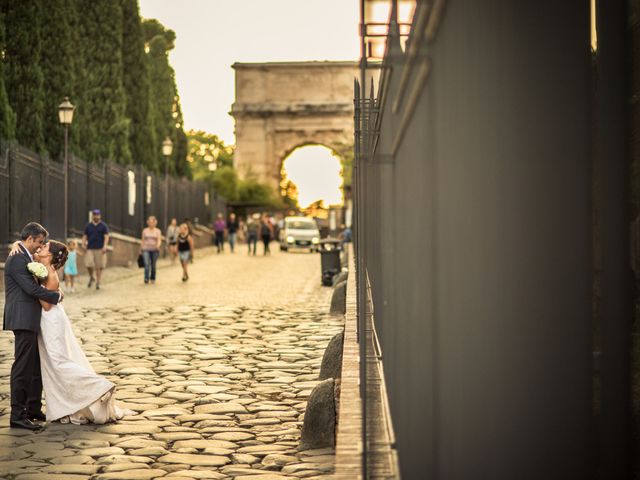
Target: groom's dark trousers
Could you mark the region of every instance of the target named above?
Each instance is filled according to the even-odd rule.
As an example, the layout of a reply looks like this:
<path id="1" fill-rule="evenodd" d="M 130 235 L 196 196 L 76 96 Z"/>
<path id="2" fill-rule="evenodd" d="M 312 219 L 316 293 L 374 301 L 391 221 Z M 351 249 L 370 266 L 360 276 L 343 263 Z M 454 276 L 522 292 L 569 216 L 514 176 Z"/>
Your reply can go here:
<path id="1" fill-rule="evenodd" d="M 7 258 L 4 271 L 5 283 L 5 300 L 3 330 L 13 330 L 15 337 L 15 357 L 11 372 L 10 382 L 11 392 L 11 421 L 27 418 L 27 415 L 41 412 L 42 383 L 37 339 L 40 329 L 41 308 L 40 299 L 52 304 L 57 304 L 60 299 L 59 292 L 50 291 L 39 285 L 27 269 L 27 265 L 31 260 L 26 251 L 21 245 L 22 253 Z"/>

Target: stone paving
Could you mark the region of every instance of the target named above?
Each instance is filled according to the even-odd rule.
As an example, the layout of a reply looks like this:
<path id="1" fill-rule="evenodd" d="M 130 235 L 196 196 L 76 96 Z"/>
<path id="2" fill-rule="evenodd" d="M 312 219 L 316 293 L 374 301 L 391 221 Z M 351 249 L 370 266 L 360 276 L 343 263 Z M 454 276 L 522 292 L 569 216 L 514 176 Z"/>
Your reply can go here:
<path id="1" fill-rule="evenodd" d="M 138 413 L 115 424 L 98 426 L 50 424 L 38 434 L 7 428 L 9 409 L 9 373 L 13 355 L 12 335 L 5 332 L 0 337 L 0 478 L 26 480 L 51 479 L 238 479 L 327 478 L 333 470 L 334 450 L 297 451 L 307 398 L 317 381 L 322 353 L 332 336 L 342 328 L 343 319 L 327 315 L 330 290 L 320 286 L 318 256 L 274 253 L 271 257 L 250 259 L 243 255 L 207 255 L 192 265 L 194 284 L 186 286 L 173 280 L 160 283 L 162 277 L 179 277 L 179 267 L 166 267 L 155 286 L 143 285 L 139 277 L 108 283 L 101 292 L 89 291 L 65 301 L 74 329 L 95 369 L 118 385 L 119 404 Z M 202 302 L 182 301 L 196 296 Z M 240 292 L 237 286 L 244 283 L 248 287 Z"/>

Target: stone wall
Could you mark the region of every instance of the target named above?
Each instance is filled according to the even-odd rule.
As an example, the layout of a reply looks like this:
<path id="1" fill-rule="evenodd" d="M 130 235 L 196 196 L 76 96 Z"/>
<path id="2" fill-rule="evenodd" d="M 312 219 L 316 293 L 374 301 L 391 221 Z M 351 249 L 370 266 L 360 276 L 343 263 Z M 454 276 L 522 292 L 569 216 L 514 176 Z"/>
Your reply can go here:
<path id="1" fill-rule="evenodd" d="M 236 137 L 235 166 L 242 177 L 253 176 L 278 188 L 282 162 L 297 147 L 313 144 L 320 144 L 336 150 L 353 142 L 353 91 L 354 79 L 358 74 L 357 62 L 275 62 L 271 63 L 237 63 L 233 65 L 236 77 L 236 98 L 231 111 L 236 123 Z"/>

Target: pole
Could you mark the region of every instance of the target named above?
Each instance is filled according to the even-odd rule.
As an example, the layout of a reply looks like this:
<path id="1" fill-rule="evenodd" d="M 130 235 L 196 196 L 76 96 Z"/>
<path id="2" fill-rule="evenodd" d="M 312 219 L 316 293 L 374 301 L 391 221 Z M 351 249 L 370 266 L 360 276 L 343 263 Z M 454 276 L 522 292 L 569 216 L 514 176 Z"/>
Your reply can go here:
<path id="1" fill-rule="evenodd" d="M 68 235 L 68 190 L 69 168 L 68 155 L 68 124 L 65 124 L 64 145 L 64 236 L 63 238 L 66 244 L 66 242 Z"/>
<path id="2" fill-rule="evenodd" d="M 168 223 L 168 167 L 169 157 L 165 155 L 165 178 L 164 213 L 164 221 L 163 226 L 166 231 Z"/>
<path id="3" fill-rule="evenodd" d="M 364 200 L 365 178 L 363 169 L 364 165 L 363 157 L 368 154 L 364 137 L 366 112 L 366 77 L 367 61 L 366 38 L 366 0 L 360 0 L 360 38 L 361 42 L 360 75 L 360 109 L 359 124 L 355 126 L 360 132 L 357 149 L 358 153 L 354 163 L 355 170 L 354 174 L 356 195 L 356 234 L 355 238 L 356 250 L 357 314 L 358 336 L 360 359 L 359 371 L 360 379 L 361 411 L 361 429 L 362 455 L 361 459 L 362 478 L 368 478 L 367 459 L 368 455 L 367 434 L 367 364 L 366 301 L 366 277 L 365 272 L 366 264 L 364 240 L 364 231 L 365 227 L 364 222 Z"/>

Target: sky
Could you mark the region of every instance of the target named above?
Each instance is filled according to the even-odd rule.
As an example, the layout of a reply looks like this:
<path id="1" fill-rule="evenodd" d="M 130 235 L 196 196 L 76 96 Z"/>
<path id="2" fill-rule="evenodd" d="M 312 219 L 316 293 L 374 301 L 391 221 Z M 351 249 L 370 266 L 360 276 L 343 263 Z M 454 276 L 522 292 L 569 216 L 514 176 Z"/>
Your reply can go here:
<path id="1" fill-rule="evenodd" d="M 341 188 L 342 181 L 341 174 L 341 163 L 339 158 L 333 155 L 330 149 L 323 146 L 307 146 L 297 149 L 285 160 L 284 167 L 288 177 L 299 189 L 298 203 L 301 207 L 306 208 L 312 203 L 320 199 L 324 200 L 326 206 L 341 204 L 343 200 Z"/>
<path id="2" fill-rule="evenodd" d="M 186 129 L 194 129 L 216 134 L 227 144 L 235 144 L 233 119 L 228 113 L 234 100 L 234 72 L 230 65 L 236 62 L 328 60 L 357 60 L 359 56 L 358 26 L 359 22 L 359 1 L 352 0 L 140 0 L 140 13 L 143 18 L 156 18 L 163 24 L 176 32 L 176 47 L 170 54 L 170 62 L 175 70 Z"/>

